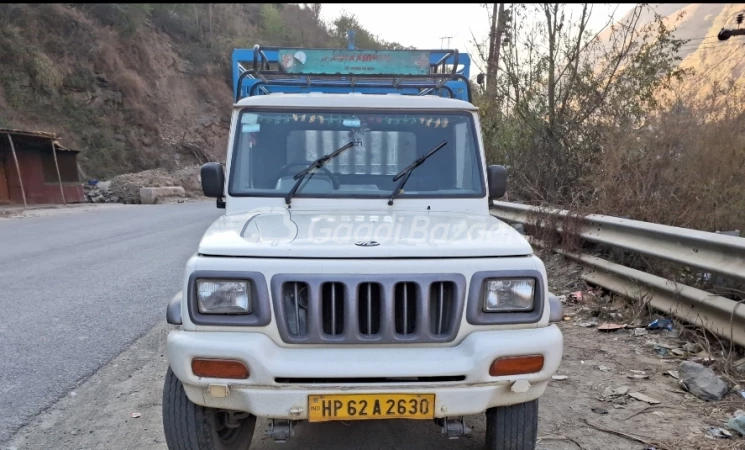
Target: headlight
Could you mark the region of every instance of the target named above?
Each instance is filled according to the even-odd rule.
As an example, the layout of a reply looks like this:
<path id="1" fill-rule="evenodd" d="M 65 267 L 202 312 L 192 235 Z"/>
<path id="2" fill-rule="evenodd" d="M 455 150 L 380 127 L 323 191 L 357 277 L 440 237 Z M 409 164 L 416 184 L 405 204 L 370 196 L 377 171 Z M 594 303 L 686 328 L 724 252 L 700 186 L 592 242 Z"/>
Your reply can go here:
<path id="1" fill-rule="evenodd" d="M 203 314 L 250 314 L 252 310 L 249 282 L 244 280 L 197 280 L 196 284 L 197 297 L 199 312 Z"/>
<path id="2" fill-rule="evenodd" d="M 514 279 L 510 280 L 502 279 L 485 279 L 484 284 L 482 304 L 484 312 L 494 312 L 529 311 L 533 309 L 534 305 L 534 297 L 535 279 Z"/>

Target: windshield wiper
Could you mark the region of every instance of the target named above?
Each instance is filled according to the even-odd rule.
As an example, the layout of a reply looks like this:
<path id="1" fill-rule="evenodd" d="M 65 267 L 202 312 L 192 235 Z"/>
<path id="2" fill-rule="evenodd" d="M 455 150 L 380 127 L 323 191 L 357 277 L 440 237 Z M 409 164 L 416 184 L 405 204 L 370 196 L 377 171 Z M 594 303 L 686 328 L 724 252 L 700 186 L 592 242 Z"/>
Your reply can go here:
<path id="1" fill-rule="evenodd" d="M 285 197 L 285 201 L 289 208 L 292 198 L 296 193 L 306 175 L 311 172 L 315 173 L 315 170 L 322 168 L 329 160 L 337 156 L 346 150 L 356 145 L 356 141 L 350 141 L 349 143 L 329 154 L 315 160 L 306 168 L 294 175 L 293 179 L 297 180 L 295 184 Z"/>
<path id="2" fill-rule="evenodd" d="M 447 145 L 447 141 L 444 141 L 416 160 L 393 177 L 393 181 L 396 181 L 401 178 L 404 177 L 398 184 L 392 193 L 387 205 L 392 205 L 394 200 L 399 194 L 413 171 L 422 164 L 431 156 L 442 148 Z"/>

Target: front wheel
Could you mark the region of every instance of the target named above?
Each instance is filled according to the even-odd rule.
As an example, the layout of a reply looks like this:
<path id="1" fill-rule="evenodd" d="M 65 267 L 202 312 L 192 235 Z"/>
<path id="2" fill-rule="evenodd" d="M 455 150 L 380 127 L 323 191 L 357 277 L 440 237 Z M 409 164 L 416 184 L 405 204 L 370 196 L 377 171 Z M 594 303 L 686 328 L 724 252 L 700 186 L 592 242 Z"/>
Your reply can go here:
<path id="1" fill-rule="evenodd" d="M 535 450 L 537 442 L 538 418 L 538 399 L 530 402 L 508 406 L 491 408 L 486 411 L 486 450 Z"/>
<path id="2" fill-rule="evenodd" d="M 247 413 L 241 413 L 202 407 L 191 402 L 188 398 L 181 383 L 169 367 L 165 378 L 162 408 L 164 429 L 167 446 L 169 450 L 249 450 L 254 432 L 256 417 Z"/>

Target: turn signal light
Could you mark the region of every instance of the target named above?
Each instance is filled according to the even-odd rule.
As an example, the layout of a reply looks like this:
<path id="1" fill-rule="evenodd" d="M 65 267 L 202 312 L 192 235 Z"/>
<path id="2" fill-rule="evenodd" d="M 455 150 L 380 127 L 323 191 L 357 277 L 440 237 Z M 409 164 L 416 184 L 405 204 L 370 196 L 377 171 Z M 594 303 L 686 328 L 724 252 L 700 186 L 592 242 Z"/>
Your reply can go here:
<path id="1" fill-rule="evenodd" d="M 191 365 L 193 373 L 198 377 L 215 378 L 242 379 L 247 379 L 250 373 L 248 367 L 243 362 L 235 360 L 213 359 L 194 358 Z"/>
<path id="2" fill-rule="evenodd" d="M 528 355 L 530 356 L 506 357 L 497 359 L 490 365 L 489 374 L 492 376 L 506 376 L 533 373 L 539 372 L 543 367 L 544 363 L 544 359 L 543 355 Z"/>

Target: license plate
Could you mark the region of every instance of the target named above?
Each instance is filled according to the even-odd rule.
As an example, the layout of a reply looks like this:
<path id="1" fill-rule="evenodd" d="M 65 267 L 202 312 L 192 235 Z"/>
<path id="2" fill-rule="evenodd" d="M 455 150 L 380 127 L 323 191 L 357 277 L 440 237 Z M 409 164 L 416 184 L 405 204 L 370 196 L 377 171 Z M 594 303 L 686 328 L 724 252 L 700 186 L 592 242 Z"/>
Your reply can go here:
<path id="1" fill-rule="evenodd" d="M 435 394 L 361 394 L 345 395 L 310 395 L 308 399 L 309 403 L 309 422 L 317 422 L 343 420 L 409 419 L 434 419 Z"/>

